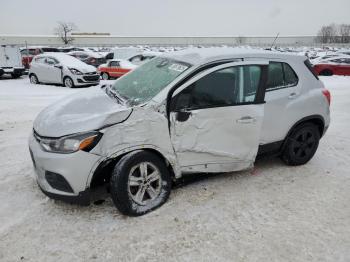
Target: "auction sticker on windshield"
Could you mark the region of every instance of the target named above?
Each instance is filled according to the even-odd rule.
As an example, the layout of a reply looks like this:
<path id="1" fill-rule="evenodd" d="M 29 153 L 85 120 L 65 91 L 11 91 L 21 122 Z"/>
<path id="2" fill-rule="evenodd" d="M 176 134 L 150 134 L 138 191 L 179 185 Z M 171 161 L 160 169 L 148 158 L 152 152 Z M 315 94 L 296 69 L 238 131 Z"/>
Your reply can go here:
<path id="1" fill-rule="evenodd" d="M 186 69 L 189 67 L 181 64 L 173 63 L 175 64 L 171 64 L 168 68 L 169 70 L 173 70 L 178 72 L 182 72 L 186 70 Z"/>

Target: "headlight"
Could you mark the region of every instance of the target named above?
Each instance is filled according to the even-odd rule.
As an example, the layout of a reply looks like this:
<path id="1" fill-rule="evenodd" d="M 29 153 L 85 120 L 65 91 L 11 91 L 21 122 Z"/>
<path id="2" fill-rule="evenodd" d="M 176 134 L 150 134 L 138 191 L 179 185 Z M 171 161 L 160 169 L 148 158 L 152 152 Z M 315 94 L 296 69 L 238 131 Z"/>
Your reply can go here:
<path id="1" fill-rule="evenodd" d="M 47 138 L 41 138 L 39 142 L 43 149 L 48 152 L 61 153 L 72 153 L 80 150 L 88 152 L 94 148 L 102 137 L 102 133 L 98 132 L 88 132 L 90 133 L 79 134 L 67 136 L 60 138 L 55 139 Z"/>
<path id="2" fill-rule="evenodd" d="M 78 75 L 82 75 L 83 73 L 78 70 L 74 68 L 69 68 L 69 70 L 70 70 L 72 74 Z"/>

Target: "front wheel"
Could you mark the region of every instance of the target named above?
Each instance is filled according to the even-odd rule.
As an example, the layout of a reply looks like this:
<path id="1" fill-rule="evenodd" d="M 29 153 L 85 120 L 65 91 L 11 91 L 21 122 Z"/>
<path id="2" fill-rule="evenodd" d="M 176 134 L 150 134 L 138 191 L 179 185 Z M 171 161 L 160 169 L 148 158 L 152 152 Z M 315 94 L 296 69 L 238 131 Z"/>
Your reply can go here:
<path id="1" fill-rule="evenodd" d="M 72 79 L 69 77 L 65 77 L 63 83 L 64 81 L 64 86 L 69 88 L 73 88 L 74 87 L 74 83 Z"/>
<path id="2" fill-rule="evenodd" d="M 138 150 L 125 155 L 118 163 L 115 167 L 111 178 L 110 185 L 111 195 L 115 205 L 121 213 L 131 216 L 139 216 L 149 212 L 159 207 L 166 202 L 170 194 L 171 188 L 171 180 L 169 172 L 163 160 L 154 154 L 143 150 Z"/>
<path id="3" fill-rule="evenodd" d="M 105 80 L 109 80 L 110 78 L 109 74 L 105 72 L 103 73 L 102 74 L 102 79 Z"/>
<path id="4" fill-rule="evenodd" d="M 36 75 L 35 74 L 31 74 L 30 77 L 30 82 L 33 84 L 39 84 L 39 81 Z"/>
<path id="5" fill-rule="evenodd" d="M 287 138 L 286 145 L 281 157 L 284 162 L 288 165 L 294 166 L 306 164 L 314 155 L 318 147 L 320 138 L 320 133 L 318 129 L 314 124 L 310 123 L 306 123 L 301 125 L 293 131 L 291 135 Z"/>

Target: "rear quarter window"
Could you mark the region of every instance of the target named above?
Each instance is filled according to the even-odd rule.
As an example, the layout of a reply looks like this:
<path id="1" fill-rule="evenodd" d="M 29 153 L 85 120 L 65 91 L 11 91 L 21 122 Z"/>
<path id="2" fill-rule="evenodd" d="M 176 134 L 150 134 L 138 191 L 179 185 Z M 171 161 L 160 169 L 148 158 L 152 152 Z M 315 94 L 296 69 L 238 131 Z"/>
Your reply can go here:
<path id="1" fill-rule="evenodd" d="M 289 64 L 282 62 L 270 62 L 268 68 L 268 78 L 266 91 L 270 91 L 277 90 L 284 88 L 286 88 L 297 85 L 298 83 L 298 77 L 295 72 Z"/>

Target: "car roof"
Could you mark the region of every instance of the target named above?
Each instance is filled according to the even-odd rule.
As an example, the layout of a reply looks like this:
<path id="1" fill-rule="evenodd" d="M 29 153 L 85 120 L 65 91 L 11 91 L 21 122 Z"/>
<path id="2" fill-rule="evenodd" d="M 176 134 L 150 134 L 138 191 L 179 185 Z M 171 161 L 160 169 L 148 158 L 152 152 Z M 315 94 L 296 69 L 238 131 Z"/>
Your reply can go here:
<path id="1" fill-rule="evenodd" d="M 163 54 L 162 56 L 185 62 L 194 65 L 198 65 L 212 62 L 220 60 L 232 59 L 245 58 L 264 58 L 269 59 L 273 58 L 275 59 L 298 60 L 305 60 L 308 58 L 304 56 L 287 53 L 276 52 L 256 49 L 236 48 L 220 47 L 212 48 L 192 48 L 179 51 L 176 51 Z"/>

